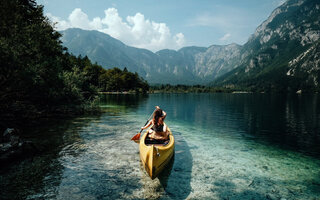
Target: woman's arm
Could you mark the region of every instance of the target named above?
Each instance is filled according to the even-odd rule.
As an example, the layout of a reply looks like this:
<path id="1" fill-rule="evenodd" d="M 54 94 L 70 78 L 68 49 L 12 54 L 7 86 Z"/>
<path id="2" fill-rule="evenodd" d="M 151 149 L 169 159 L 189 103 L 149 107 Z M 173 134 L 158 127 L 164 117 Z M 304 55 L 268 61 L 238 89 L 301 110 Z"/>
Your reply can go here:
<path id="1" fill-rule="evenodd" d="M 146 126 L 140 128 L 142 129 L 143 129 L 143 130 L 147 128 L 152 124 L 152 120 L 150 120 Z"/>
<path id="2" fill-rule="evenodd" d="M 162 119 L 164 122 L 164 118 L 165 119 L 167 115 L 165 111 L 162 111 L 163 116 L 162 114 Z"/>
<path id="3" fill-rule="evenodd" d="M 167 114 L 166 113 L 166 112 L 162 110 L 162 116 L 161 117 L 163 122 L 164 120 L 165 119 Z M 158 111 L 160 108 L 159 106 L 155 106 L 155 107 Z"/>

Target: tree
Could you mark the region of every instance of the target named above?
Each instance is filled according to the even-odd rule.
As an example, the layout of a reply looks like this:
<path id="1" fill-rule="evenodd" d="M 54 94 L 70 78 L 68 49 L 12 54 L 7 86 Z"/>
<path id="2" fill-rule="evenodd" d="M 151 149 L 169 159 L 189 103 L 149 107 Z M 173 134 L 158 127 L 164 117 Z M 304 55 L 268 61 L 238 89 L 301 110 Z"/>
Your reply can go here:
<path id="1" fill-rule="evenodd" d="M 93 99 L 93 97 L 96 93 L 95 85 L 99 76 L 92 71 L 99 71 L 99 67 L 92 65 L 88 58 L 79 56 L 78 58 L 67 53 L 60 40 L 60 35 L 52 26 L 50 21 L 43 14 L 43 7 L 36 4 L 35 0 L 2 0 L 0 6 L 0 104 L 1 114 L 15 113 L 20 116 L 26 113 L 52 110 L 58 107 L 72 104 L 82 105 Z M 84 72 L 85 67 L 87 71 Z"/>

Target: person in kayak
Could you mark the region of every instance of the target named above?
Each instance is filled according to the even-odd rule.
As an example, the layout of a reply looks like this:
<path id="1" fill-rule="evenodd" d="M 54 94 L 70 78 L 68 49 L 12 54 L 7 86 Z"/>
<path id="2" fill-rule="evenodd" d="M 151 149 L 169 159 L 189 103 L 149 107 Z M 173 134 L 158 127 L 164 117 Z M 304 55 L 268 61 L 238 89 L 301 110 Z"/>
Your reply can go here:
<path id="1" fill-rule="evenodd" d="M 141 127 L 141 129 L 145 129 L 152 125 L 148 133 L 149 134 L 148 136 L 151 140 L 155 140 L 164 141 L 168 139 L 168 134 L 166 125 L 164 124 L 164 120 L 166 117 L 166 112 L 159 108 L 161 107 L 157 106 L 156 105 L 156 109 L 153 115 L 153 119 L 149 121 L 147 125 L 143 127 Z"/>

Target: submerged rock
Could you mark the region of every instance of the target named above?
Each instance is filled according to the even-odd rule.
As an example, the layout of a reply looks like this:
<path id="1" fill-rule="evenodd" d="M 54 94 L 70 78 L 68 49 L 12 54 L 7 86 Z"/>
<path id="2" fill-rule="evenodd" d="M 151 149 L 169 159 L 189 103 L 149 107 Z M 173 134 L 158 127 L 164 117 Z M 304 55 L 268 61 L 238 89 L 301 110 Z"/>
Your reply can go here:
<path id="1" fill-rule="evenodd" d="M 12 128 L 7 128 L 4 132 L 2 136 L 2 142 L 8 142 L 12 140 L 14 136 L 15 133 L 16 135 L 18 131 L 16 129 Z"/>
<path id="2" fill-rule="evenodd" d="M 18 130 L 13 128 L 7 128 L 4 132 L 1 138 L 0 149 L 0 162 L 4 165 L 0 165 L 2 166 L 16 160 L 23 159 L 34 155 L 35 154 L 39 151 L 37 147 L 30 141 L 26 141 L 22 139 L 18 136 Z"/>

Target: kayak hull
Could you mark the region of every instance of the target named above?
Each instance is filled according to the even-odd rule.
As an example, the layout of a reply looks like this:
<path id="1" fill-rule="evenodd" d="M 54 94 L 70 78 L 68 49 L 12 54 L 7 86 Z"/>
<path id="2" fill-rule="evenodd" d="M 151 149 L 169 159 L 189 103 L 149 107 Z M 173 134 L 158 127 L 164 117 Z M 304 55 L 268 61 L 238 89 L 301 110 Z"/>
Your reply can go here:
<path id="1" fill-rule="evenodd" d="M 172 158 L 174 154 L 174 138 L 170 129 L 167 126 L 167 130 L 169 131 L 169 138 L 170 140 L 168 144 L 164 146 L 155 144 L 149 145 L 151 144 L 147 145 L 145 143 L 146 136 L 149 134 L 144 134 L 141 139 L 140 142 L 139 146 L 140 156 L 141 161 L 146 171 L 151 178 L 152 179 L 156 178 L 165 168 L 168 164 Z"/>

